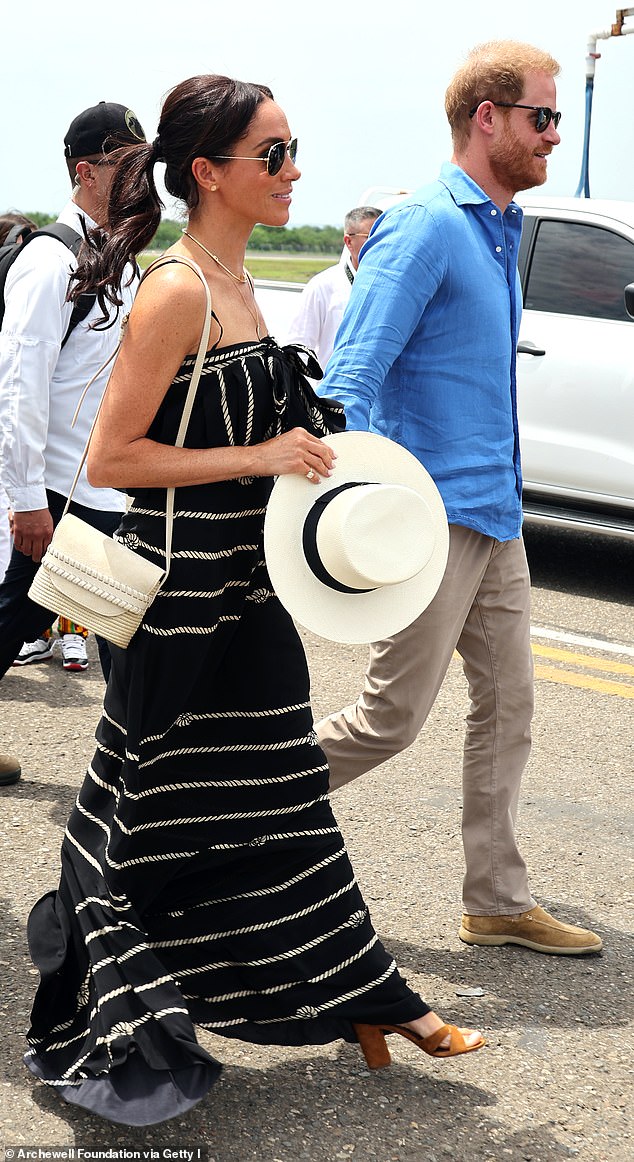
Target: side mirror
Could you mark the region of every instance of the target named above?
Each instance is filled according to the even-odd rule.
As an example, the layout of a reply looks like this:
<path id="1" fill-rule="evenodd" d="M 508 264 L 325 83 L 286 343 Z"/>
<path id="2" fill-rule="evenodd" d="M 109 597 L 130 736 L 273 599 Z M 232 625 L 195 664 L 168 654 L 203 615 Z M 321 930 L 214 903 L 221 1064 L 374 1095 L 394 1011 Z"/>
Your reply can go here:
<path id="1" fill-rule="evenodd" d="M 624 301 L 626 310 L 630 318 L 634 319 L 634 283 L 629 283 L 624 290 Z"/>

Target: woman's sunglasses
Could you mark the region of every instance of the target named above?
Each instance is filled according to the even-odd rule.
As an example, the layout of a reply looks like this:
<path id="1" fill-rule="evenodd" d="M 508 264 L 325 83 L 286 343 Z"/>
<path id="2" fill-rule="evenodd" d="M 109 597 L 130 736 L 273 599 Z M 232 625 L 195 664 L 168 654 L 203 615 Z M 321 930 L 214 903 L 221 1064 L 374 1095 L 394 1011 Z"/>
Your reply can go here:
<path id="1" fill-rule="evenodd" d="M 495 101 L 490 102 L 497 107 L 527 109 L 536 113 L 535 129 L 539 133 L 544 132 L 552 121 L 556 130 L 557 129 L 561 119 L 562 114 L 547 107 Z M 469 113 L 469 118 L 473 117 L 478 108 L 485 101 L 480 101 Z"/>
<path id="2" fill-rule="evenodd" d="M 238 155 L 214 155 L 217 160 L 255 160 L 266 163 L 268 176 L 276 176 L 282 168 L 287 153 L 292 163 L 295 163 L 298 145 L 297 138 L 295 137 L 286 142 L 278 142 L 272 145 L 264 156 L 257 157 Z"/>

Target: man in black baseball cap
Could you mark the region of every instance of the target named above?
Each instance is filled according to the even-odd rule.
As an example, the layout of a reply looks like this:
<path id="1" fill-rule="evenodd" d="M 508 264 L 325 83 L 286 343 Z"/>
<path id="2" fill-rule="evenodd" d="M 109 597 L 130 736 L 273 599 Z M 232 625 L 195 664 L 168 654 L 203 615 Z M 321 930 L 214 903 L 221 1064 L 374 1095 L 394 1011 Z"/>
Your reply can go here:
<path id="1" fill-rule="evenodd" d="M 68 171 L 74 186 L 73 199 L 99 225 L 107 227 L 107 205 L 114 172 L 113 163 L 107 155 L 121 147 L 146 142 L 145 134 L 134 112 L 128 107 L 118 103 L 102 101 L 84 110 L 73 119 L 64 139 L 64 149 Z"/>
<path id="2" fill-rule="evenodd" d="M 134 112 L 125 106 L 114 102 L 99 101 L 99 103 L 83 111 L 74 118 L 64 139 L 65 155 L 68 159 L 86 158 L 94 154 L 107 153 L 121 146 L 146 141 L 145 134 Z"/>
<path id="3" fill-rule="evenodd" d="M 95 328 L 102 312 L 91 296 L 86 296 L 85 309 L 77 312 L 67 300 L 69 279 L 84 232 L 99 227 L 107 232 L 109 194 L 116 168 L 112 152 L 121 146 L 145 143 L 144 133 L 134 113 L 126 105 L 102 101 L 74 117 L 64 139 L 64 153 L 73 188 L 71 198 L 59 215 L 55 236 L 33 235 L 8 270 L 4 290 L 5 311 L 0 332 L 0 473 L 13 509 L 14 548 L 4 580 L 0 585 L 0 679 L 13 662 L 24 639 L 34 642 L 55 616 L 29 600 L 28 589 L 61 514 L 108 374 L 106 365 L 118 342 L 119 326 L 115 325 L 130 309 L 138 281 L 138 272 L 130 268 L 120 287 L 121 307 L 108 307 L 111 326 Z M 110 535 L 116 528 L 125 505 L 121 495 L 113 490 L 93 488 L 82 472 L 70 508 L 93 526 Z M 12 756 L 0 752 L 0 788 L 20 779 L 20 762 Z M 87 381 L 97 375 L 73 427 L 73 414 Z M 109 652 L 106 642 L 97 642 L 104 675 L 109 670 Z"/>

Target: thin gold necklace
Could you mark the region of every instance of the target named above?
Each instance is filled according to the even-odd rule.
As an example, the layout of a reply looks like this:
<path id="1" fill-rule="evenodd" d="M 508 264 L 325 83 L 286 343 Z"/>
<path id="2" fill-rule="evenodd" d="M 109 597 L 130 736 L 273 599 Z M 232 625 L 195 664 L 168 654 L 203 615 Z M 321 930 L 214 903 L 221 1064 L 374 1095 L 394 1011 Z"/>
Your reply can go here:
<path id="1" fill-rule="evenodd" d="M 242 284 L 247 283 L 247 274 L 243 267 L 243 273 L 239 276 L 235 274 L 219 259 L 217 255 L 212 252 L 201 242 L 185 229 L 182 233 L 186 236 L 202 249 L 215 263 L 237 283 Z"/>
<path id="2" fill-rule="evenodd" d="M 258 342 L 262 337 L 260 332 L 259 319 L 257 312 L 257 304 L 250 281 L 247 278 L 251 292 L 256 312 L 255 315 L 240 293 L 236 288 L 236 293 L 239 295 L 254 323 L 256 335 Z"/>

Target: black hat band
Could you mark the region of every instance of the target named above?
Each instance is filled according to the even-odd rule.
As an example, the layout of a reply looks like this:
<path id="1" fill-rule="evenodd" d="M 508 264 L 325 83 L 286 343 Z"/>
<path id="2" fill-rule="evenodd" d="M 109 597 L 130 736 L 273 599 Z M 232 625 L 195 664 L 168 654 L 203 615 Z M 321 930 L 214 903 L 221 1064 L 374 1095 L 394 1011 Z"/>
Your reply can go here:
<path id="1" fill-rule="evenodd" d="M 324 495 L 318 497 L 305 519 L 302 538 L 303 550 L 307 564 L 317 579 L 326 586 L 341 593 L 354 594 L 373 592 L 378 587 L 373 587 L 361 589 L 346 586 L 333 577 L 325 567 L 320 557 L 317 545 L 317 533 L 319 522 L 330 502 L 338 495 L 348 489 L 366 486 L 370 482 L 366 481 L 360 482 L 352 481 L 329 491 Z"/>

